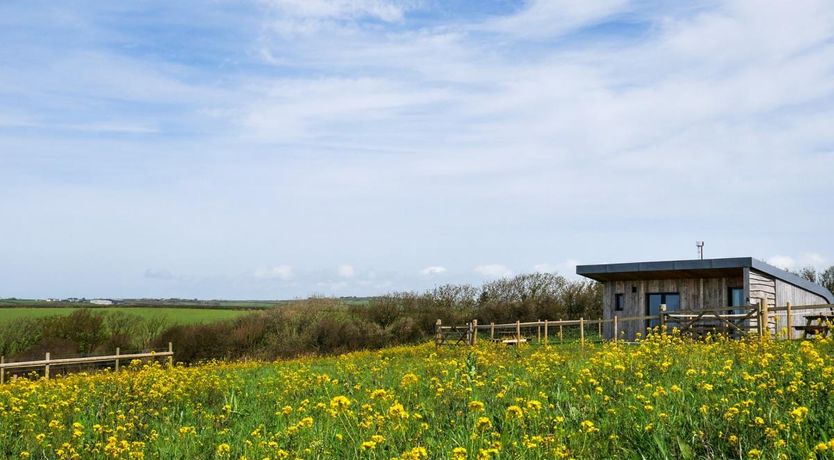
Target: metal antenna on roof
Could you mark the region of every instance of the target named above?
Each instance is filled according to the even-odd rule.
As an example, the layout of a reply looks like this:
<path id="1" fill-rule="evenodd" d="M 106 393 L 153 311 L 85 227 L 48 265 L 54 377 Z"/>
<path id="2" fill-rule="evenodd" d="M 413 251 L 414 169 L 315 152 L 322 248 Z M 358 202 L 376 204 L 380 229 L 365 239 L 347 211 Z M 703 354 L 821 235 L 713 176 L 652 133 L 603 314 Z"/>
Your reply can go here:
<path id="1" fill-rule="evenodd" d="M 696 241 L 696 245 L 698 249 L 700 259 L 703 260 L 703 255 L 704 241 Z"/>

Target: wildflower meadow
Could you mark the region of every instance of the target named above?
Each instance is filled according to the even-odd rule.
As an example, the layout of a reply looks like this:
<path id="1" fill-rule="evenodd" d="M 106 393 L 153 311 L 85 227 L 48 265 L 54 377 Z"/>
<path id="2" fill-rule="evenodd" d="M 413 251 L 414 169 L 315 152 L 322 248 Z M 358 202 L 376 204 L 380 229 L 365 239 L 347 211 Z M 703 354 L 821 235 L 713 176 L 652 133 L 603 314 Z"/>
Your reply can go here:
<path id="1" fill-rule="evenodd" d="M 189 367 L 137 362 L 117 373 L 76 374 L 48 380 L 17 379 L 0 387 L 0 457 L 12 459 L 303 459 L 326 458 L 407 459 L 668 458 L 834 458 L 834 365 L 832 341 L 710 340 L 695 343 L 672 334 L 657 334 L 635 343 L 506 346 L 484 343 L 471 347 L 408 346 L 322 358 L 307 358 L 277 362 L 215 362 Z"/>

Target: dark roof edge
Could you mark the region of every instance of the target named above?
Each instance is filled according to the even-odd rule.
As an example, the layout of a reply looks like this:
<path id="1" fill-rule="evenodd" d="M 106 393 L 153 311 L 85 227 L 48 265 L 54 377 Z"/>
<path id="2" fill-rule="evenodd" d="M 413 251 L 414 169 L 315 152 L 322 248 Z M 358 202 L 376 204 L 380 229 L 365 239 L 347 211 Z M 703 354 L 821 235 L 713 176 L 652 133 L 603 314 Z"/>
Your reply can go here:
<path id="1" fill-rule="evenodd" d="M 816 283 L 807 280 L 795 274 L 776 267 L 754 258 L 751 258 L 751 268 L 769 275 L 800 288 L 818 295 L 822 297 L 830 304 L 834 304 L 834 294 L 824 287 Z"/>
<path id="2" fill-rule="evenodd" d="M 646 271 L 664 271 L 706 269 L 739 268 L 748 267 L 752 266 L 752 257 L 740 258 L 700 259 L 684 260 L 658 261 L 608 264 L 586 265 L 578 265 L 576 268 L 576 273 L 584 276 L 595 274 L 639 272 Z"/>

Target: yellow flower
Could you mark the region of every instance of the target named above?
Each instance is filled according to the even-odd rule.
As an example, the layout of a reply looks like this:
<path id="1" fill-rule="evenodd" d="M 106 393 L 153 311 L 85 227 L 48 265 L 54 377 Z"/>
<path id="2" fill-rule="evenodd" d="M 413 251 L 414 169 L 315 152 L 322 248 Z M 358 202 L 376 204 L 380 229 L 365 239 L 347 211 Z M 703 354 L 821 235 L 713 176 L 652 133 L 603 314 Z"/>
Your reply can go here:
<path id="1" fill-rule="evenodd" d="M 428 454 L 425 448 L 421 447 L 415 447 L 401 455 L 401 460 L 423 460 L 428 458 Z"/>
<path id="2" fill-rule="evenodd" d="M 485 406 L 483 402 L 475 400 L 468 402 L 468 408 L 473 411 L 480 411 L 484 410 Z"/>
<path id="3" fill-rule="evenodd" d="M 229 444 L 225 443 L 222 443 L 217 446 L 216 451 L 217 455 L 223 456 L 227 455 L 231 452 L 231 448 Z"/>
<path id="4" fill-rule="evenodd" d="M 476 430 L 481 431 L 488 430 L 486 429 L 491 429 L 493 425 L 490 419 L 486 417 L 479 417 L 475 425 Z"/>
<path id="5" fill-rule="evenodd" d="M 346 410 L 351 406 L 351 400 L 344 396 L 337 396 L 332 398 L 330 404 L 330 408 L 338 413 L 339 412 Z"/>
<path id="6" fill-rule="evenodd" d="M 407 420 L 409 417 L 409 413 L 405 409 L 402 404 L 398 403 L 394 403 L 388 410 L 388 414 L 391 419 L 402 420 Z"/>
<path id="7" fill-rule="evenodd" d="M 506 410 L 506 414 L 507 418 L 514 419 L 519 419 L 523 418 L 523 411 L 519 406 L 515 405 L 510 405 Z"/>
<path id="8" fill-rule="evenodd" d="M 362 450 L 373 450 L 377 445 L 377 443 L 373 441 L 365 441 L 360 446 Z"/>
<path id="9" fill-rule="evenodd" d="M 416 375 L 412 373 L 406 373 L 402 378 L 399 384 L 403 387 L 407 387 L 411 386 L 415 384 L 419 381 L 419 377 Z"/>
<path id="10" fill-rule="evenodd" d="M 455 460 L 465 460 L 467 457 L 467 451 L 465 448 L 461 447 L 457 447 L 453 449 L 452 454 L 452 459 Z"/>
<path id="11" fill-rule="evenodd" d="M 583 431 L 587 433 L 591 433 L 599 431 L 595 426 L 595 425 L 592 421 L 588 420 L 585 420 L 581 422 L 580 426 L 582 430 Z"/>

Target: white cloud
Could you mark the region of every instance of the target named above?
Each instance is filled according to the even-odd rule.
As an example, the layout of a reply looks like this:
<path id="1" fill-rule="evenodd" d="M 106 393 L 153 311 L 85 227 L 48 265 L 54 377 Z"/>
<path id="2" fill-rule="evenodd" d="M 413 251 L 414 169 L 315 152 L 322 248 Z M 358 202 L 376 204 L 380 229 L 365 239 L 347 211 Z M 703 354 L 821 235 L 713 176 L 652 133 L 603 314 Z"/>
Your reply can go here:
<path id="1" fill-rule="evenodd" d="M 424 276 L 431 276 L 443 274 L 447 272 L 446 268 L 442 266 L 429 266 L 419 271 L 420 274 Z"/>
<path id="2" fill-rule="evenodd" d="M 288 265 L 281 265 L 269 268 L 259 268 L 255 270 L 254 275 L 256 279 L 278 279 L 284 281 L 291 280 L 294 276 L 294 272 L 292 266 Z"/>
<path id="3" fill-rule="evenodd" d="M 529 0 L 523 9 L 513 15 L 499 18 L 485 24 L 486 29 L 510 34 L 523 37 L 551 37 L 563 34 L 597 22 L 611 15 L 622 11 L 628 4 L 628 0 L 604 0 L 584 1 L 562 0 Z"/>
<path id="4" fill-rule="evenodd" d="M 574 259 L 568 259 L 555 265 L 550 263 L 541 263 L 533 266 L 533 271 L 541 273 L 555 273 L 570 278 L 575 277 L 575 269 L 579 262 Z"/>
<path id="5" fill-rule="evenodd" d="M 812 252 L 806 252 L 797 257 L 782 255 L 777 255 L 767 258 L 767 263 L 780 268 L 791 270 L 798 270 L 802 268 L 810 266 L 818 269 L 822 269 L 826 268 L 827 259 L 818 253 Z"/>
<path id="6" fill-rule="evenodd" d="M 352 265 L 344 264 L 337 267 L 337 273 L 339 277 L 344 278 L 351 278 L 355 276 L 356 272 L 355 268 Z"/>
<path id="7" fill-rule="evenodd" d="M 543 273 L 554 273 L 558 271 L 558 270 L 555 266 L 548 263 L 541 263 L 533 266 L 533 270 L 536 272 Z"/>
<path id="8" fill-rule="evenodd" d="M 488 264 L 486 265 L 480 265 L 475 267 L 474 270 L 477 273 L 485 277 L 494 278 L 499 278 L 512 276 L 514 272 L 504 265 L 500 264 Z"/>
<path id="9" fill-rule="evenodd" d="M 383 0 L 270 0 L 266 3 L 282 14 L 298 18 L 357 19 L 367 17 L 389 22 L 393 22 L 402 20 L 404 13 L 412 7 L 411 2 L 398 2 Z"/>

